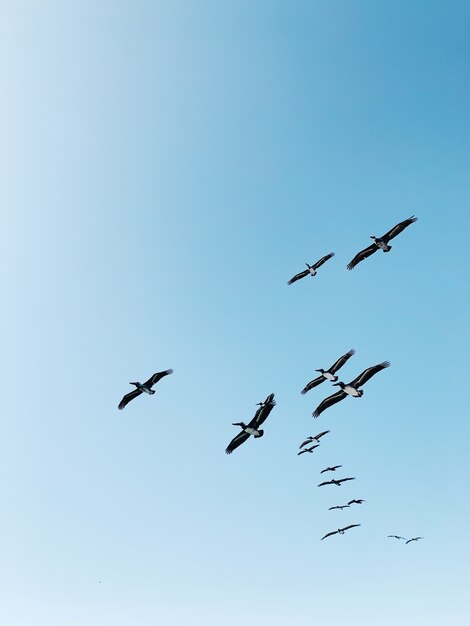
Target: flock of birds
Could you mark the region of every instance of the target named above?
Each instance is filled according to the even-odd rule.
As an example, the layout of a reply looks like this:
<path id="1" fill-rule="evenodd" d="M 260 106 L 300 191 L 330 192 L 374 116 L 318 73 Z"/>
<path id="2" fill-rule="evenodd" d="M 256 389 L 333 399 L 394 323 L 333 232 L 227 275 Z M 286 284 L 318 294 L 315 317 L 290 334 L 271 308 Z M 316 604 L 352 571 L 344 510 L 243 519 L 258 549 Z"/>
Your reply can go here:
<path id="1" fill-rule="evenodd" d="M 385 361 L 367 368 L 347 384 L 339 380 L 337 373 L 356 352 L 351 349 L 343 355 L 328 369 L 317 368 L 318 376 L 306 384 L 300 393 L 305 394 L 326 381 L 339 388 L 339 390 L 323 399 L 312 413 L 313 418 L 317 418 L 327 409 L 349 396 L 359 398 L 363 396 L 362 386 L 379 372 L 389 367 L 391 362 Z M 242 430 L 232 439 L 226 448 L 225 453 L 230 454 L 251 437 L 260 439 L 265 433 L 260 427 L 266 420 L 276 404 L 273 392 L 264 401 L 257 404 L 258 408 L 249 423 L 241 422 L 232 423 Z M 392 249 L 388 242 L 417 220 L 414 215 L 396 225 L 381 237 L 371 236 L 373 243 L 358 253 L 347 265 L 347 269 L 352 270 L 361 262 L 380 249 L 384 252 L 388 252 Z M 145 383 L 131 382 L 135 389 L 125 395 L 117 407 L 123 410 L 127 404 L 143 393 L 150 395 L 156 394 L 153 386 L 166 376 L 173 373 L 172 368 L 155 373 Z M 307 269 L 295 275 L 288 281 L 289 285 L 309 275 L 313 277 L 321 266 L 334 256 L 334 252 L 330 252 L 312 265 L 307 264 Z M 320 439 L 331 431 L 327 430 L 305 439 L 300 445 L 298 455 L 314 452 L 320 445 Z M 340 486 L 344 483 L 355 480 L 355 476 L 321 481 L 317 487 L 332 485 Z M 332 506 L 328 510 L 341 510 L 365 503 L 364 499 L 351 499 L 345 504 Z M 321 539 L 337 534 L 343 534 L 350 529 L 362 524 L 351 524 L 327 533 Z M 420 540 L 423 537 L 414 537 L 407 539 L 398 535 L 387 536 L 408 543 Z M 321 470 L 320 474 L 334 472 L 342 467 L 342 465 L 333 465 Z"/>

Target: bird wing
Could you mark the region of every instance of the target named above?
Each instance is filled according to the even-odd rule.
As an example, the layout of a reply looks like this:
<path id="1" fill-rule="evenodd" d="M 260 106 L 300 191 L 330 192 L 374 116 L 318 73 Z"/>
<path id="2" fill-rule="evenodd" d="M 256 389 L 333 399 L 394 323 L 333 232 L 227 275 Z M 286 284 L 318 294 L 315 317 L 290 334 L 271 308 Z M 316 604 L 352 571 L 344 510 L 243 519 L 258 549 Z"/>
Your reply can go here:
<path id="1" fill-rule="evenodd" d="M 312 412 L 313 417 L 317 417 L 326 409 L 338 402 L 344 399 L 348 395 L 343 390 L 339 390 L 339 391 L 324 399 L 318 406 L 313 413 Z"/>
<path id="2" fill-rule="evenodd" d="M 313 437 L 309 437 L 303 442 L 302 443 L 299 447 L 299 450 L 307 444 L 314 440 L 314 438 Z"/>
<path id="3" fill-rule="evenodd" d="M 333 481 L 325 481 L 317 485 L 318 487 L 326 485 L 333 484 Z"/>
<path id="4" fill-rule="evenodd" d="M 123 396 L 123 397 L 118 406 L 120 410 L 124 409 L 127 404 L 135 398 L 143 393 L 140 389 L 135 389 L 127 394 Z"/>
<path id="5" fill-rule="evenodd" d="M 226 454 L 230 454 L 238 447 L 246 441 L 250 436 L 251 435 L 243 430 L 240 432 L 234 437 L 225 450 Z"/>
<path id="6" fill-rule="evenodd" d="M 307 449 L 307 451 L 309 451 L 310 452 L 319 447 L 319 444 L 315 444 L 317 445 L 314 445 Z"/>
<path id="7" fill-rule="evenodd" d="M 331 374 L 335 374 L 340 368 L 344 366 L 348 359 L 355 354 L 355 350 L 353 349 L 352 349 L 342 356 L 330 367 L 329 371 Z"/>
<path id="8" fill-rule="evenodd" d="M 383 369 L 387 368 L 391 365 L 389 361 L 385 361 L 377 365 L 370 367 L 365 370 L 352 381 L 351 381 L 350 385 L 356 388 L 360 387 L 366 383 L 370 378 Z"/>
<path id="9" fill-rule="evenodd" d="M 336 254 L 333 252 L 326 255 L 319 260 L 313 265 L 313 269 L 315 270 L 319 268 L 321 266 L 328 260 L 334 256 Z"/>
<path id="10" fill-rule="evenodd" d="M 330 430 L 326 430 L 328 431 L 323 431 L 314 437 L 312 438 L 318 441 L 318 439 L 319 439 L 330 432 Z"/>
<path id="11" fill-rule="evenodd" d="M 297 455 L 300 455 L 307 452 L 307 449 L 303 449 L 305 450 L 301 450 Z"/>
<path id="12" fill-rule="evenodd" d="M 276 403 L 274 399 L 274 394 L 270 394 L 266 399 L 262 406 L 257 410 L 254 417 L 251 421 L 248 426 L 254 428 L 256 428 L 262 424 L 266 420 Z"/>
<path id="13" fill-rule="evenodd" d="M 152 375 L 143 385 L 149 388 L 150 388 L 154 385 L 162 378 L 173 373 L 173 369 L 169 369 L 164 371 L 158 372 Z"/>
<path id="14" fill-rule="evenodd" d="M 307 269 L 297 274 L 290 279 L 287 284 L 289 285 L 303 278 L 309 274 L 309 270 Z"/>
<path id="15" fill-rule="evenodd" d="M 399 234 L 407 227 L 419 219 L 412 215 L 411 217 L 401 222 L 396 225 L 384 235 L 383 234 L 382 240 L 387 243 Z"/>
<path id="16" fill-rule="evenodd" d="M 326 380 L 323 376 L 319 376 L 311 381 L 302 389 L 301 394 L 305 395 L 307 392 L 316 386 L 320 384 L 325 380 Z"/>
<path id="17" fill-rule="evenodd" d="M 340 530 L 345 531 L 351 528 L 360 526 L 362 524 L 352 524 L 354 525 L 350 525 L 345 527 Z"/>
<path id="18" fill-rule="evenodd" d="M 324 536 L 323 536 L 321 540 L 322 540 L 328 537 L 338 533 L 338 531 L 333 531 L 328 533 Z"/>
<path id="19" fill-rule="evenodd" d="M 347 269 L 352 270 L 356 265 L 370 256 L 378 250 L 378 246 L 374 243 L 369 246 L 358 253 L 351 261 L 347 266 Z"/>
<path id="20" fill-rule="evenodd" d="M 332 506 L 334 507 L 329 507 L 328 511 L 329 510 L 333 510 L 341 508 L 340 506 Z"/>
<path id="21" fill-rule="evenodd" d="M 348 481 L 355 479 L 355 477 L 349 477 L 345 478 L 339 479 L 335 482 L 340 483 Z"/>
<path id="22" fill-rule="evenodd" d="M 416 541 L 423 538 L 421 537 L 414 537 L 416 538 L 412 538 L 406 541 L 406 545 L 407 544 L 413 541 Z"/>

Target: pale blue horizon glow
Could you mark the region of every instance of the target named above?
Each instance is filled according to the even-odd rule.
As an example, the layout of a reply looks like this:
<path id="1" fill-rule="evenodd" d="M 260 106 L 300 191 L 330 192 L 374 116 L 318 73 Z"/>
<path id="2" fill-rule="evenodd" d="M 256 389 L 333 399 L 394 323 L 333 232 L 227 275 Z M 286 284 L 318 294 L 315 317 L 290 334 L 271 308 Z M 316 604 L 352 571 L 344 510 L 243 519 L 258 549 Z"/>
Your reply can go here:
<path id="1" fill-rule="evenodd" d="M 236 626 L 278 626 L 303 621 L 339 626 L 452 626 L 468 622 L 469 434 L 465 395 L 468 349 L 469 115 L 470 7 L 465 1 L 249 2 L 19 2 L 0 6 L 1 74 L 1 258 L 4 305 L 1 310 L 3 399 L 0 602 L 0 622 L 9 626 Z M 302 397 L 299 392 L 319 367 L 326 367 L 350 348 L 357 350 L 339 377 L 348 381 L 367 366 L 389 359 L 393 365 L 367 383 L 362 400 L 348 398 L 313 421 L 310 413 L 332 388 L 326 383 Z M 255 405 L 272 391 L 278 400 L 260 441 L 250 440 L 228 458 L 223 451 L 237 431 L 231 422 L 251 419 Z M 393 241 L 390 255 L 379 252 L 349 273 L 345 264 L 375 236 L 413 214 L 420 218 Z M 121 412 L 116 406 L 132 380 L 145 380 L 155 371 L 172 367 L 175 373 L 158 384 L 156 396 L 139 398 Z M 347 487 L 318 489 L 319 470 L 336 463 L 357 479 Z M 330 251 L 336 254 L 314 277 L 286 286 L 292 275 Z M 314 455 L 295 455 L 304 436 L 331 429 Z M 327 511 L 328 507 L 359 496 L 368 502 L 352 511 Z M 346 535 L 319 541 L 324 533 L 351 522 L 363 524 Z M 425 538 L 407 547 L 386 538 L 391 533 Z"/>

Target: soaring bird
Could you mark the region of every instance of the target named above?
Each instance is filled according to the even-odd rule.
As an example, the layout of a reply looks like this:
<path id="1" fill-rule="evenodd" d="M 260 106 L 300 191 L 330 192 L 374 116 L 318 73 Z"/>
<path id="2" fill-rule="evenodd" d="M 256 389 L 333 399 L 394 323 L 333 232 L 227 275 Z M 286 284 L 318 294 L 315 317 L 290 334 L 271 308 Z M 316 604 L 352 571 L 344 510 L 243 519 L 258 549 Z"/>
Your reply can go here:
<path id="1" fill-rule="evenodd" d="M 143 393 L 146 393 L 152 395 L 156 392 L 152 388 L 160 379 L 168 375 L 173 373 L 173 369 L 170 369 L 156 373 L 144 383 L 136 382 L 130 382 L 129 384 L 133 385 L 137 388 L 124 396 L 118 406 L 118 409 L 122 409 L 132 400 Z"/>
<path id="2" fill-rule="evenodd" d="M 240 426 L 242 429 L 232 440 L 227 447 L 225 451 L 229 455 L 252 435 L 256 438 L 263 437 L 264 431 L 258 427 L 266 420 L 276 403 L 274 399 L 274 394 L 270 394 L 263 403 L 259 403 L 260 407 L 256 412 L 252 420 L 247 425 L 243 422 L 233 423 L 233 425 Z"/>
<path id="3" fill-rule="evenodd" d="M 302 449 L 297 455 L 300 455 L 307 452 L 312 453 L 315 449 L 319 447 L 319 444 L 318 444 L 311 446 L 312 447 Z"/>
<path id="4" fill-rule="evenodd" d="M 323 257 L 311 266 L 306 262 L 307 269 L 297 274 L 290 279 L 287 284 L 289 285 L 309 275 L 314 276 L 318 273 L 316 270 L 328 260 L 334 256 L 334 252 L 332 252 Z"/>
<path id="5" fill-rule="evenodd" d="M 310 443 L 314 441 L 318 442 L 320 438 L 329 433 L 330 432 L 328 429 L 327 431 L 323 431 L 317 435 L 308 437 L 307 438 L 299 447 L 299 449 L 300 449 L 309 443 Z"/>
<path id="6" fill-rule="evenodd" d="M 348 478 L 337 479 L 333 479 L 329 481 L 325 481 L 319 484 L 318 483 L 318 487 L 331 484 L 334 484 L 340 487 L 342 483 L 348 481 L 353 480 L 356 478 L 354 477 L 346 477 Z"/>
<path id="7" fill-rule="evenodd" d="M 347 384 L 342 382 L 334 383 L 334 386 L 340 386 L 340 391 L 339 391 L 324 399 L 315 410 L 312 415 L 313 417 L 317 417 L 326 409 L 345 398 L 349 395 L 355 397 L 361 397 L 364 391 L 358 388 L 363 386 L 370 378 L 383 369 L 390 367 L 390 361 L 385 361 L 377 365 L 370 367 L 365 370 L 351 382 Z"/>
<path id="8" fill-rule="evenodd" d="M 390 535 L 388 537 L 390 538 L 394 538 L 400 540 L 405 540 L 406 542 L 406 538 L 401 536 L 394 535 Z"/>
<path id="9" fill-rule="evenodd" d="M 343 510 L 345 508 L 349 508 L 349 505 L 347 504 L 345 505 L 340 505 L 331 507 L 330 506 L 328 510 L 332 510 L 337 509 Z"/>
<path id="10" fill-rule="evenodd" d="M 348 505 L 357 504 L 361 504 L 366 501 L 362 499 L 354 499 L 350 501 L 349 500 Z"/>
<path id="11" fill-rule="evenodd" d="M 388 242 L 402 232 L 408 226 L 417 221 L 417 217 L 413 216 L 399 223 L 381 237 L 370 236 L 375 241 L 371 245 L 358 253 L 347 266 L 350 271 L 359 263 L 374 253 L 379 249 L 381 249 L 385 252 L 389 252 L 392 247 L 388 245 Z"/>
<path id="12" fill-rule="evenodd" d="M 410 539 L 405 542 L 407 544 L 414 541 L 417 541 L 424 538 L 422 537 L 414 537 Z"/>
<path id="13" fill-rule="evenodd" d="M 340 528 L 335 531 L 328 533 L 324 536 L 323 536 L 321 540 L 325 539 L 326 538 L 335 534 L 344 534 L 346 530 L 347 530 L 351 528 L 360 526 L 360 524 L 353 524 L 340 529 Z"/>
<path id="14" fill-rule="evenodd" d="M 352 349 L 342 356 L 327 370 L 319 369 L 314 371 L 320 372 L 320 376 L 316 378 L 311 381 L 302 389 L 301 393 L 305 394 L 313 388 L 320 384 L 326 380 L 329 380 L 330 382 L 334 382 L 338 380 L 338 376 L 335 376 L 335 374 L 347 361 L 351 356 L 355 354 L 355 350 Z"/>
<path id="15" fill-rule="evenodd" d="M 336 465 L 334 466 L 330 466 L 320 471 L 322 472 L 319 473 L 324 473 L 330 471 L 334 471 L 337 469 L 342 467 L 342 465 Z"/>

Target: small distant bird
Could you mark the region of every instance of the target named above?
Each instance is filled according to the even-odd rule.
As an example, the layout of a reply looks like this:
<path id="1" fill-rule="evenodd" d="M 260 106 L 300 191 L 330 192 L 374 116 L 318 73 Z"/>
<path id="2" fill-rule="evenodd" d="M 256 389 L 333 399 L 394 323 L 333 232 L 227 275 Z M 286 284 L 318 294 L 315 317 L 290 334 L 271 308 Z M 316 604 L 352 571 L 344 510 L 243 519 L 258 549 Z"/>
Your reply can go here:
<path id="1" fill-rule="evenodd" d="M 349 500 L 348 505 L 355 504 L 361 504 L 366 501 L 362 499 L 354 499 L 350 501 Z"/>
<path id="2" fill-rule="evenodd" d="M 410 539 L 405 542 L 407 544 L 414 541 L 417 541 L 424 538 L 422 537 L 414 537 Z"/>
<path id="3" fill-rule="evenodd" d="M 337 471 L 335 470 L 342 467 L 342 465 L 336 465 L 334 466 L 328 467 L 320 471 L 322 472 L 319 473 L 324 473 L 330 471 Z"/>
<path id="4" fill-rule="evenodd" d="M 323 536 L 321 540 L 325 539 L 326 538 L 335 534 L 344 534 L 346 530 L 350 529 L 351 528 L 360 526 L 360 524 L 354 524 L 346 527 L 340 529 L 340 528 L 335 531 L 328 533 L 324 536 Z"/>
<path id="5" fill-rule="evenodd" d="M 355 354 L 355 350 L 352 349 L 342 356 L 327 370 L 320 369 L 314 370 L 321 373 L 321 375 L 311 381 L 302 389 L 301 393 L 305 394 L 313 388 L 320 384 L 326 380 L 328 380 L 331 382 L 335 382 L 338 380 L 338 376 L 335 375 L 338 370 L 344 365 L 351 356 Z"/>
<path id="6" fill-rule="evenodd" d="M 337 479 L 333 479 L 329 481 L 325 481 L 319 484 L 318 483 L 318 487 L 331 484 L 334 484 L 340 487 L 342 483 L 348 481 L 353 480 L 356 478 L 354 477 L 346 477 L 348 478 Z"/>
<path id="7" fill-rule="evenodd" d="M 155 394 L 155 390 L 152 390 L 152 387 L 162 378 L 173 373 L 173 369 L 170 369 L 156 373 L 144 383 L 136 382 L 130 382 L 129 384 L 136 386 L 136 389 L 125 395 L 124 396 L 118 406 L 120 410 L 124 409 L 127 404 L 135 398 L 144 393 L 151 395 Z"/>
<path id="8" fill-rule="evenodd" d="M 312 265 L 305 263 L 307 269 L 297 274 L 290 279 L 287 284 L 289 285 L 309 275 L 309 273 L 312 277 L 317 274 L 316 270 L 328 260 L 334 256 L 334 252 L 332 252 L 323 257 L 318 261 Z"/>
<path id="9" fill-rule="evenodd" d="M 263 437 L 264 431 L 258 427 L 266 420 L 276 403 L 274 399 L 274 394 L 270 394 L 263 403 L 259 403 L 260 407 L 256 412 L 255 415 L 248 425 L 243 422 L 233 423 L 233 425 L 240 426 L 242 429 L 240 433 L 234 437 L 227 447 L 225 451 L 229 455 L 252 435 L 256 438 Z"/>
<path id="10" fill-rule="evenodd" d="M 345 508 L 349 508 L 349 505 L 347 504 L 345 505 L 340 505 L 331 507 L 327 510 L 331 510 L 338 509 L 343 510 Z"/>
<path id="11" fill-rule="evenodd" d="M 317 435 L 308 437 L 307 438 L 299 447 L 300 450 L 303 446 L 304 446 L 314 441 L 318 442 L 320 438 L 329 433 L 331 431 L 329 430 L 325 431 L 323 431 Z"/>
<path id="12" fill-rule="evenodd" d="M 297 455 L 300 455 L 307 452 L 312 453 L 315 449 L 319 447 L 319 443 L 308 448 L 305 448 L 298 453 Z"/>
<path id="13" fill-rule="evenodd" d="M 370 236 L 375 241 L 371 245 L 358 253 L 347 266 L 347 269 L 351 270 L 359 263 L 380 249 L 384 252 L 388 252 L 393 248 L 387 244 L 392 239 L 402 232 L 408 226 L 417 221 L 417 217 L 413 216 L 399 223 L 381 237 Z"/>
<path id="14" fill-rule="evenodd" d="M 353 397 L 361 397 L 364 391 L 358 388 L 363 386 L 370 378 L 383 369 L 390 367 L 390 361 L 386 361 L 368 368 L 348 384 L 342 382 L 334 383 L 334 386 L 340 386 L 341 390 L 324 399 L 315 410 L 312 414 L 316 419 L 324 410 L 344 399 L 349 395 Z"/>
<path id="15" fill-rule="evenodd" d="M 405 540 L 406 542 L 406 538 L 401 536 L 394 535 L 390 535 L 387 537 L 392 538 L 394 538 L 399 540 L 402 539 L 400 540 Z"/>

